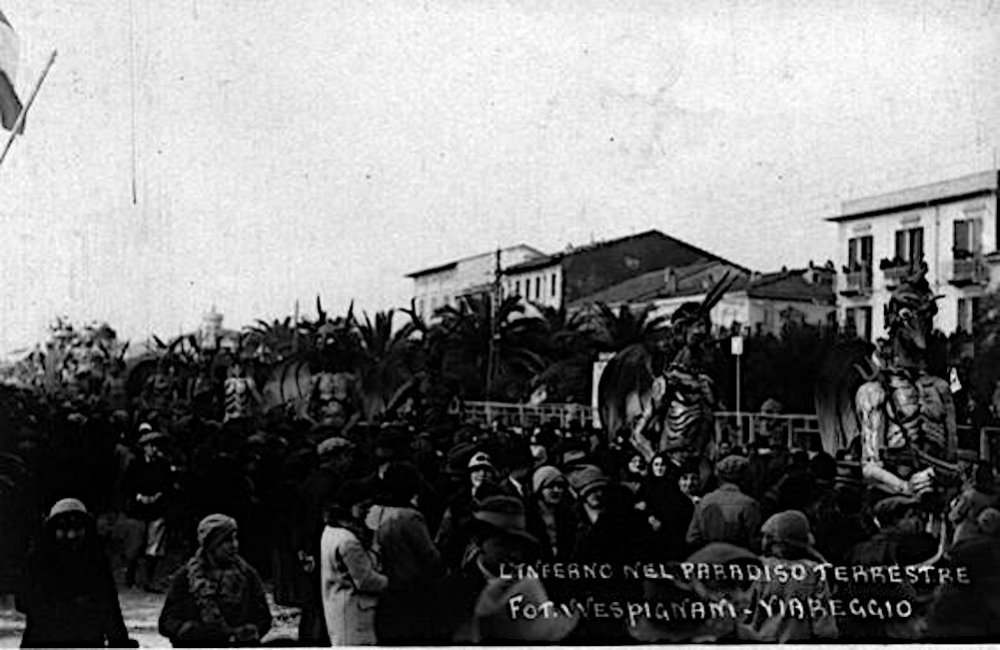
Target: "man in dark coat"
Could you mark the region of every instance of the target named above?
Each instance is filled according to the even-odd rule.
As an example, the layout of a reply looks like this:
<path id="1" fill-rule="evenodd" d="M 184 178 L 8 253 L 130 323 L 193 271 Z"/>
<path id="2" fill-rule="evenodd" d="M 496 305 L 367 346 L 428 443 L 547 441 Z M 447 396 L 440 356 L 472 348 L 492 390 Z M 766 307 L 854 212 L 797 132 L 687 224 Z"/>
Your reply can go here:
<path id="1" fill-rule="evenodd" d="M 21 647 L 136 647 L 129 639 L 120 607 L 110 565 L 101 549 L 92 518 L 80 500 L 70 498 L 59 501 L 52 507 L 41 541 L 29 556 L 27 587 L 19 603 L 27 618 Z"/>
<path id="2" fill-rule="evenodd" d="M 875 503 L 873 511 L 879 530 L 874 536 L 851 549 L 844 558 L 847 566 L 883 567 L 897 565 L 902 567 L 919 564 L 933 558 L 937 545 L 936 541 L 924 531 L 918 501 L 910 497 L 892 496 Z M 862 641 L 886 642 L 901 639 L 912 640 L 918 638 L 917 617 L 898 619 L 885 619 L 848 616 L 838 623 L 844 638 Z M 855 598 L 864 603 L 874 598 L 878 602 L 899 602 L 905 600 L 912 604 L 918 598 L 918 585 L 905 581 L 895 583 L 878 583 L 850 582 L 840 586 L 844 599 Z"/>

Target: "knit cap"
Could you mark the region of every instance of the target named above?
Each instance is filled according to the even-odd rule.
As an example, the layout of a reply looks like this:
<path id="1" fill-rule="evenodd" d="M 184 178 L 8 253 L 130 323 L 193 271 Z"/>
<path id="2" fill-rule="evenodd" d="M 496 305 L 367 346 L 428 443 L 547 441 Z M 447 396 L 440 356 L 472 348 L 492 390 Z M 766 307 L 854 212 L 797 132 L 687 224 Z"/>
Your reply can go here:
<path id="1" fill-rule="evenodd" d="M 229 534 L 237 531 L 237 523 L 233 518 L 223 514 L 216 513 L 208 516 L 201 520 L 197 529 L 197 536 L 200 548 L 208 549 L 224 537 Z"/>
<path id="2" fill-rule="evenodd" d="M 591 465 L 583 465 L 569 474 L 569 483 L 578 496 L 582 498 L 588 493 L 596 489 L 606 486 L 608 482 L 602 471 L 599 467 Z"/>
<path id="3" fill-rule="evenodd" d="M 815 555 L 818 555 L 813 547 L 815 540 L 810 530 L 809 520 L 805 514 L 797 510 L 788 510 L 771 516 L 762 526 L 761 532 L 777 541 L 806 550 Z"/>
<path id="4" fill-rule="evenodd" d="M 716 465 L 716 473 L 719 479 L 724 482 L 738 482 L 743 478 L 749 466 L 749 462 L 746 457 L 738 455 L 730 455 L 720 460 Z"/>
<path id="5" fill-rule="evenodd" d="M 537 495 L 543 488 L 556 481 L 567 481 L 565 475 L 552 465 L 545 465 L 536 469 L 532 478 L 532 484 L 533 490 Z"/>

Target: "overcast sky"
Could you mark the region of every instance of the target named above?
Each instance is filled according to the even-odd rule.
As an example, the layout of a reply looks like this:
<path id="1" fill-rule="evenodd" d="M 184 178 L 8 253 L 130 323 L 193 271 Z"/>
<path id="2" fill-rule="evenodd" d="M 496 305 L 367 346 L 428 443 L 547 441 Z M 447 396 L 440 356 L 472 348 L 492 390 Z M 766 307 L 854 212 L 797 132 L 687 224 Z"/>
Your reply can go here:
<path id="1" fill-rule="evenodd" d="M 60 55 L 29 117 L 27 131 L 0 170 L 2 351 L 37 341 L 56 312 L 76 320 L 107 319 L 129 338 L 191 329 L 214 302 L 230 326 L 290 314 L 297 297 L 309 311 L 318 293 L 331 310 L 344 310 L 352 296 L 368 311 L 407 303 L 411 288 L 406 272 L 519 242 L 548 251 L 655 228 L 762 271 L 833 257 L 836 229 L 822 221 L 845 199 L 987 169 L 995 164 L 1000 124 L 1000 5 L 990 1 L 875 2 L 536 0 L 485 1 L 141 0 L 123 0 L 0 0 L 23 45 L 17 88 L 26 97 L 53 47 Z M 136 198 L 133 205 L 133 114 Z"/>

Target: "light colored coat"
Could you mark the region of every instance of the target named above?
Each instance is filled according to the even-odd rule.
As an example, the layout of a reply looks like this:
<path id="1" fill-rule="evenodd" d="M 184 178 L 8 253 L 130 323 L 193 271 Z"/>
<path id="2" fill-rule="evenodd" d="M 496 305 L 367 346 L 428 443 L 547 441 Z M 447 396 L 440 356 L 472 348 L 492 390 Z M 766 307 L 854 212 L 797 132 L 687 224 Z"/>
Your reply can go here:
<path id="1" fill-rule="evenodd" d="M 388 580 L 376 567 L 372 559 L 356 535 L 346 528 L 326 526 L 321 539 L 321 581 L 324 612 L 331 646 L 376 645 L 375 614 L 379 594 L 387 588 Z"/>

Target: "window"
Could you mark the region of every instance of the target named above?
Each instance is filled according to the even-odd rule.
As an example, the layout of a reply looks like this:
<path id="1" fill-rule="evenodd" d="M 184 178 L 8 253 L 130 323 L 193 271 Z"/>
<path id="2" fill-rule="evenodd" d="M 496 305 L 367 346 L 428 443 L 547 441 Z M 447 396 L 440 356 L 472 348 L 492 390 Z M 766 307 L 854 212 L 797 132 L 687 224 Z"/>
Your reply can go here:
<path id="1" fill-rule="evenodd" d="M 541 295 L 541 277 L 535 277 L 535 298 L 536 300 L 540 299 Z"/>
<path id="2" fill-rule="evenodd" d="M 422 298 L 417 301 L 417 312 L 421 318 L 426 319 L 427 315 L 425 312 L 425 302 Z"/>
<path id="3" fill-rule="evenodd" d="M 519 296 L 521 295 L 521 283 L 518 279 L 515 283 L 514 295 Z"/>
<path id="4" fill-rule="evenodd" d="M 924 229 L 921 227 L 897 231 L 895 241 L 895 257 L 905 262 L 913 262 L 923 259 L 923 237 Z"/>
<path id="5" fill-rule="evenodd" d="M 967 259 L 980 251 L 981 223 L 980 219 L 955 220 L 953 227 L 953 252 L 955 259 Z"/>
<path id="6" fill-rule="evenodd" d="M 848 244 L 848 266 L 852 269 L 859 268 L 871 268 L 873 257 L 873 236 L 866 236 L 849 239 Z"/>
<path id="7" fill-rule="evenodd" d="M 872 307 L 858 307 L 845 309 L 845 333 L 849 336 L 856 336 L 868 341 L 872 339 Z"/>
<path id="8" fill-rule="evenodd" d="M 551 296 L 556 298 L 557 292 L 557 274 L 553 273 L 551 276 Z"/>
<path id="9" fill-rule="evenodd" d="M 975 323 L 978 317 L 979 305 L 979 298 L 959 298 L 957 305 L 957 330 L 964 333 L 971 334 Z"/>
<path id="10" fill-rule="evenodd" d="M 862 307 L 858 309 L 858 315 L 860 322 L 857 327 L 858 332 L 863 335 L 863 339 L 871 342 L 873 325 L 872 321 L 873 311 L 871 307 Z"/>

